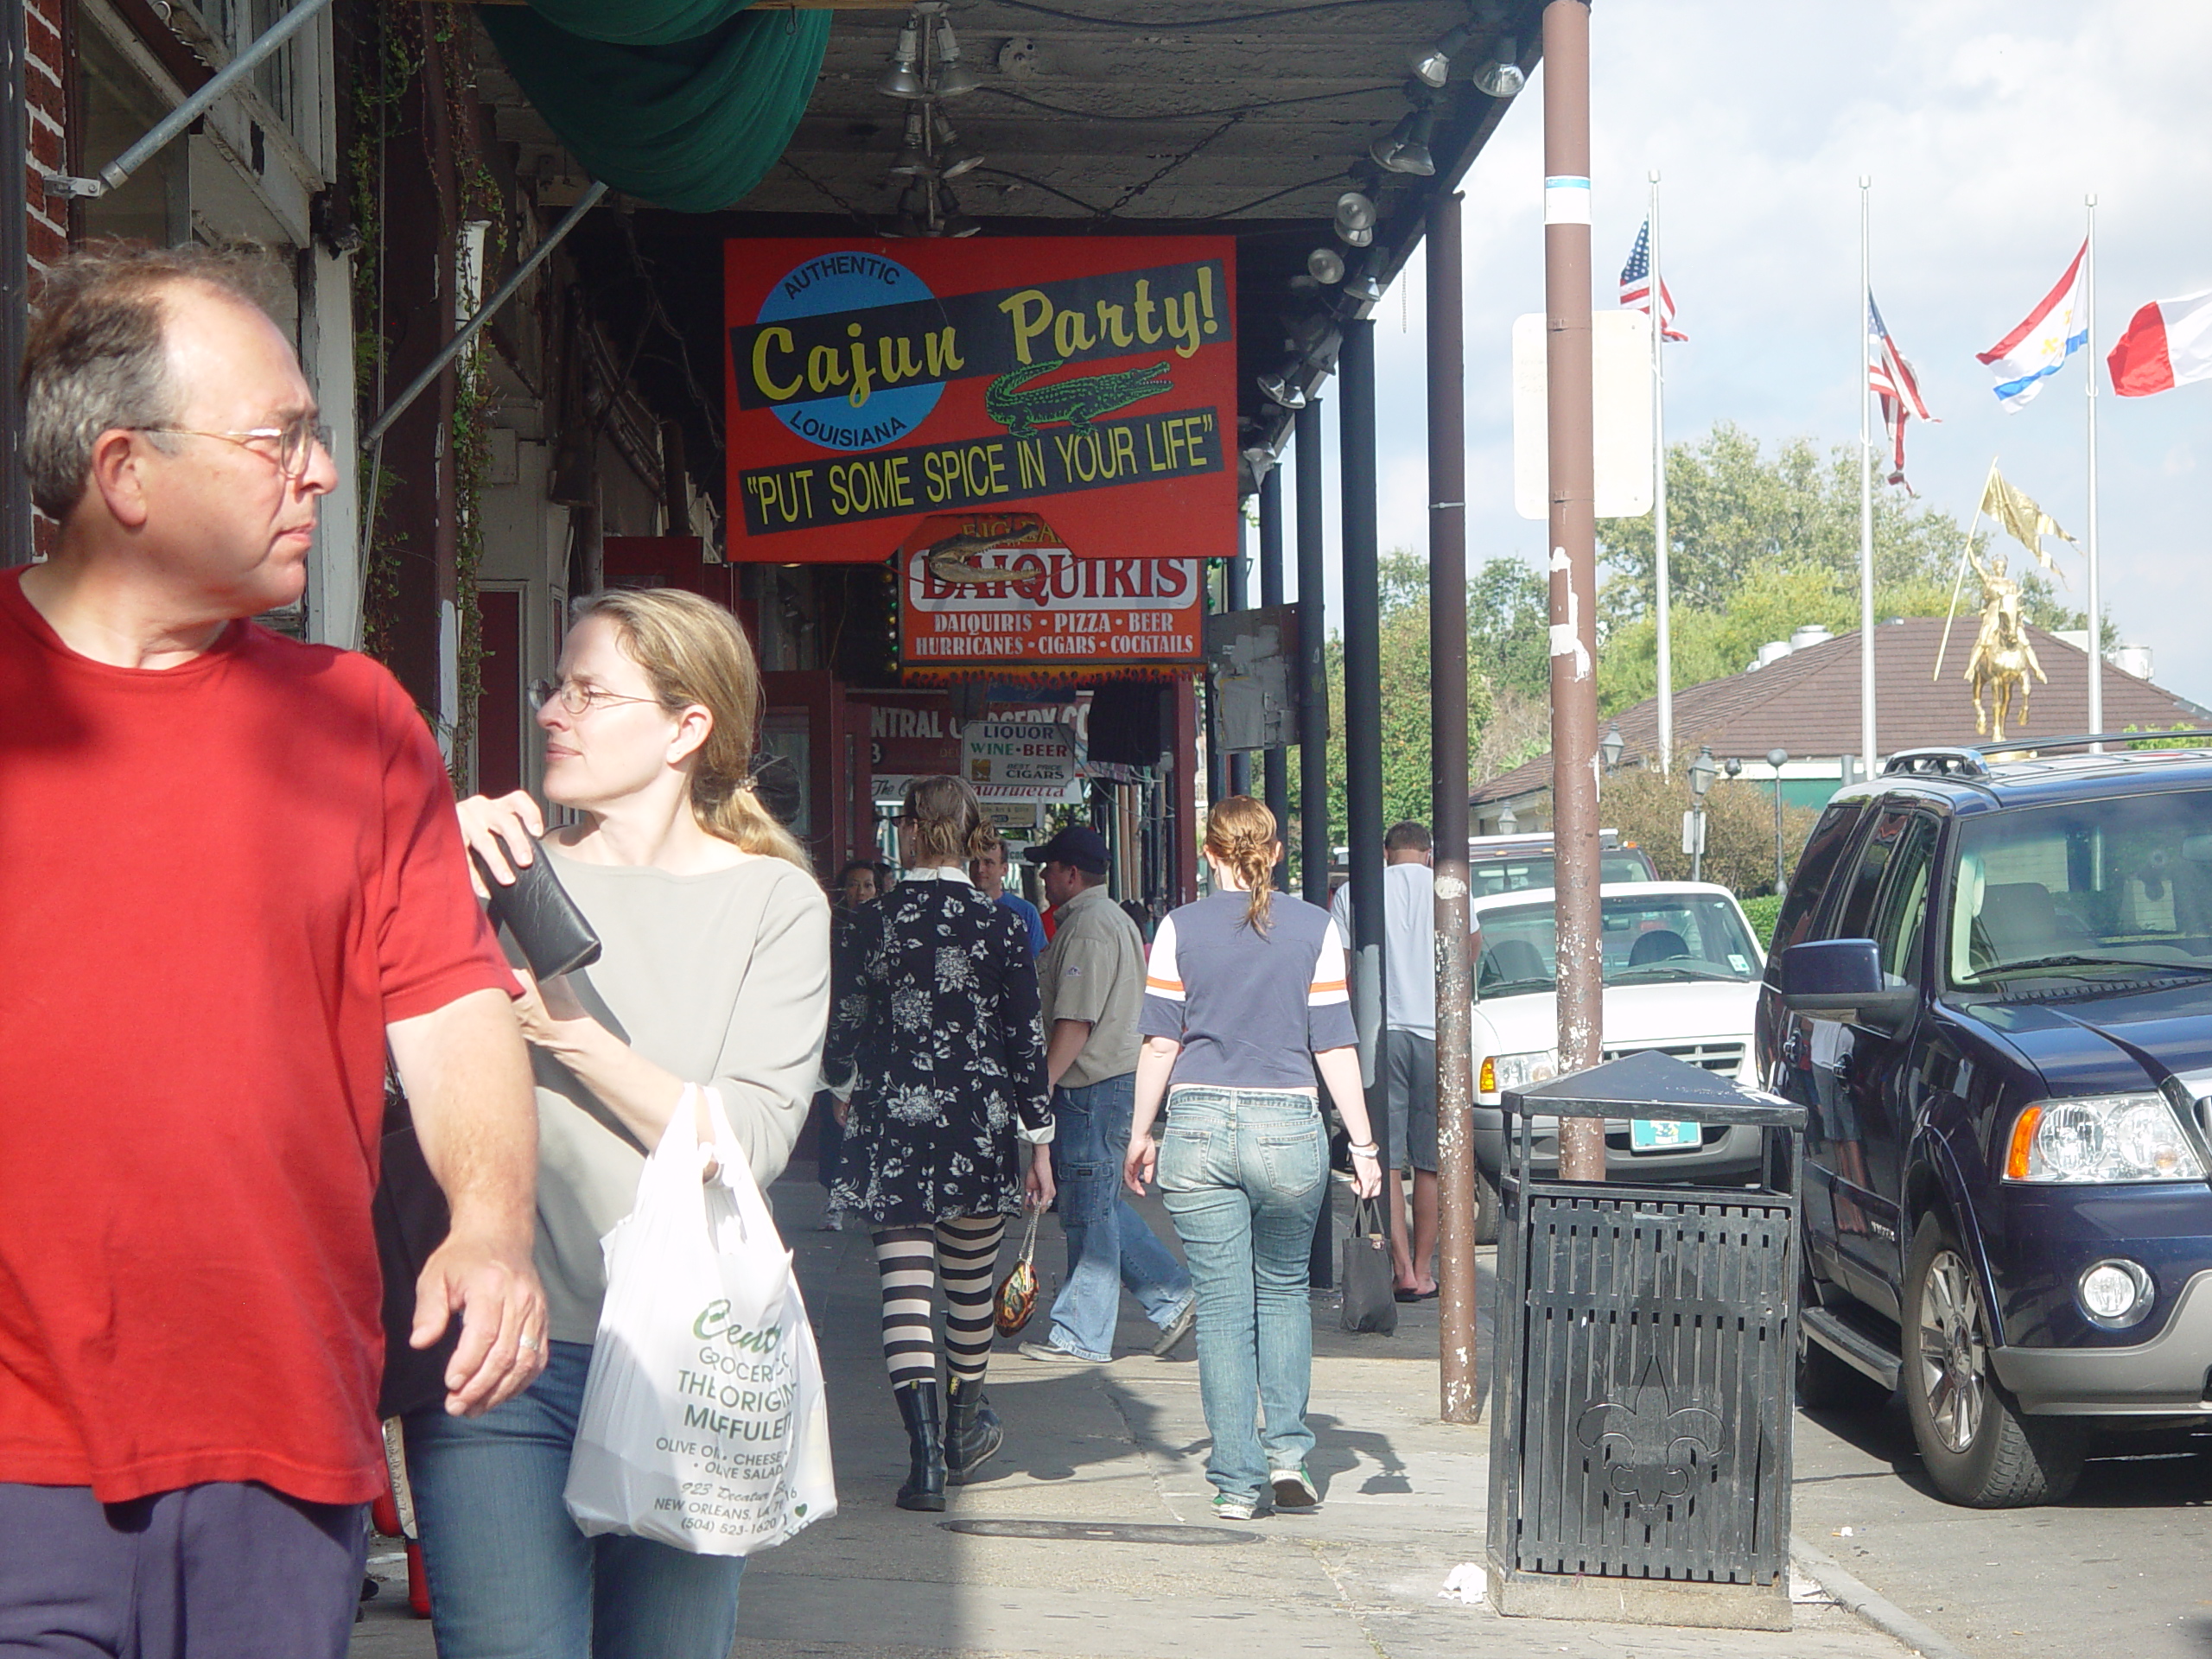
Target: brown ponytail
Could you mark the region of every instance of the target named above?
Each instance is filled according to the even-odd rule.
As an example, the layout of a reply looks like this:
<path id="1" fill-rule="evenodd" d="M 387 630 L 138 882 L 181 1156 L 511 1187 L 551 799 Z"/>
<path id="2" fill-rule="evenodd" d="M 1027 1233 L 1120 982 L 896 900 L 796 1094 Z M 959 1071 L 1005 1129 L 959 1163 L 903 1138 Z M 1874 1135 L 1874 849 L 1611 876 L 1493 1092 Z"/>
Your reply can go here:
<path id="1" fill-rule="evenodd" d="M 782 858 L 811 874 L 811 860 L 798 841 L 763 804 L 752 772 L 753 748 L 764 691 L 754 656 L 742 630 L 730 613 L 695 594 L 663 588 L 610 590 L 590 597 L 576 607 L 575 620 L 603 615 L 615 625 L 623 651 L 644 669 L 663 705 L 672 713 L 695 704 L 707 709 L 712 721 L 708 736 L 697 752 L 690 784 L 690 804 L 701 828 L 749 853 Z"/>
<path id="2" fill-rule="evenodd" d="M 915 858 L 925 864 L 969 863 L 988 853 L 998 842 L 997 830 L 984 817 L 973 789 L 955 775 L 938 775 L 917 779 L 906 788 L 902 810 L 915 836 Z"/>
<path id="3" fill-rule="evenodd" d="M 1279 851 L 1276 821 L 1268 807 L 1252 797 L 1240 795 L 1226 797 L 1214 804 L 1210 812 L 1204 847 L 1207 855 L 1232 869 L 1249 890 L 1246 925 L 1259 933 L 1267 933 L 1270 924 L 1273 874 Z"/>

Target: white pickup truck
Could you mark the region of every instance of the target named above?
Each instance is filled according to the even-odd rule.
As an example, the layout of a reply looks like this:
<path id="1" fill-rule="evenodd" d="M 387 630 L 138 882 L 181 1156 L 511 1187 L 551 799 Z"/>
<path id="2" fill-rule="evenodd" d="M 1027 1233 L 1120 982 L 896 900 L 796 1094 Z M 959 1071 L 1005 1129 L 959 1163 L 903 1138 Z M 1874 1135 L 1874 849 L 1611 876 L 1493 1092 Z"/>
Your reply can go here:
<path id="1" fill-rule="evenodd" d="M 1639 882 L 1602 885 L 1603 1058 L 1655 1048 L 1704 1068 L 1749 1081 L 1751 1035 L 1764 957 L 1734 896 L 1726 888 L 1700 882 Z M 1497 1184 L 1504 1154 L 1503 1093 L 1549 1079 L 1559 1073 L 1553 890 L 1539 888 L 1476 899 L 1471 909 L 1477 947 L 1472 1040 L 1476 1086 L 1473 1122 L 1482 1240 L 1497 1236 Z M 1638 1119 L 1606 1123 L 1607 1160 L 1628 1179 L 1639 1169 L 1673 1181 L 1740 1182 L 1757 1172 L 1760 1153 L 1758 1131 Z M 1556 1122 L 1541 1117 L 1535 1125 L 1535 1159 L 1546 1173 L 1557 1168 Z"/>

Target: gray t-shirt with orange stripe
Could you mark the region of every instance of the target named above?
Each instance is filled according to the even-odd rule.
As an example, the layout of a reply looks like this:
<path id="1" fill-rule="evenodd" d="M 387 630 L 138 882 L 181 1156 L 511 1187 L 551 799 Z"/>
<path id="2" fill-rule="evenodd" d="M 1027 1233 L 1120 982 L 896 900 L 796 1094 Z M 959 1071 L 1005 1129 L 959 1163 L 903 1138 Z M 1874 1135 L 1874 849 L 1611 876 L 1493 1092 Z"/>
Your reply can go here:
<path id="1" fill-rule="evenodd" d="M 1310 1055 L 1355 1044 L 1343 941 L 1327 912 L 1287 894 L 1274 894 L 1265 933 L 1247 924 L 1249 894 L 1224 890 L 1172 912 L 1160 925 L 1148 959 L 1141 1033 L 1182 1044 L 1170 1083 L 1256 1089 L 1313 1089 L 1315 1081 Z"/>

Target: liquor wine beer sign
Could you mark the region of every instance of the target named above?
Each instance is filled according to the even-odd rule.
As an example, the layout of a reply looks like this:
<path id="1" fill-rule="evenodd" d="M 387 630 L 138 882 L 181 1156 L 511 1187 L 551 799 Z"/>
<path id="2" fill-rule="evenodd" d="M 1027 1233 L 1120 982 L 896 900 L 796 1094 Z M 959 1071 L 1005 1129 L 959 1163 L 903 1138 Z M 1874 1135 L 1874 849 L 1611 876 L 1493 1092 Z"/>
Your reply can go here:
<path id="1" fill-rule="evenodd" d="M 1236 550 L 1234 243 L 1226 237 L 898 240 L 733 240 L 725 245 L 729 556 L 733 561 L 861 563 L 888 557 L 929 515 L 1027 510 L 1048 518 L 1074 556 L 1120 561 L 1234 556 Z"/>

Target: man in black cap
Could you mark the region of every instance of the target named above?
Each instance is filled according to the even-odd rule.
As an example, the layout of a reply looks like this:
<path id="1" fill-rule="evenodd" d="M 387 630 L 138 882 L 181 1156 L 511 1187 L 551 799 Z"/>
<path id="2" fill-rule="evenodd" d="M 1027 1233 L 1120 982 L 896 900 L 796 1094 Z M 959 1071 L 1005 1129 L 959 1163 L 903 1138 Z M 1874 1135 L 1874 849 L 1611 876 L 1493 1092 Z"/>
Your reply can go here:
<path id="1" fill-rule="evenodd" d="M 1122 1288 L 1128 1289 L 1161 1333 L 1152 1351 L 1165 1357 L 1192 1329 L 1195 1303 L 1189 1274 L 1122 1194 L 1121 1174 L 1130 1133 L 1145 972 L 1142 937 L 1106 890 L 1109 850 L 1103 836 L 1086 826 L 1069 826 L 1025 855 L 1041 867 L 1044 891 L 1053 906 L 1057 928 L 1038 966 L 1056 1130 L 1052 1156 L 1069 1258 L 1066 1282 L 1055 1302 L 1048 1339 L 1020 1344 L 1023 1354 L 1038 1360 L 1110 1361 Z"/>

